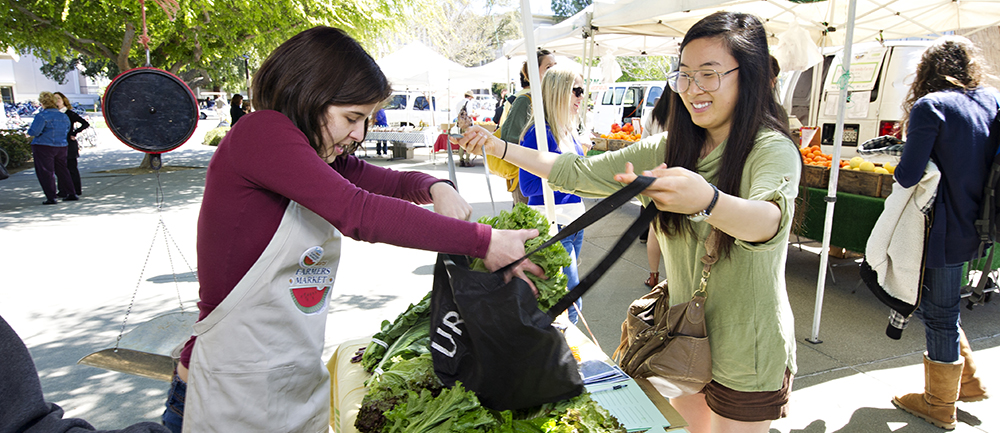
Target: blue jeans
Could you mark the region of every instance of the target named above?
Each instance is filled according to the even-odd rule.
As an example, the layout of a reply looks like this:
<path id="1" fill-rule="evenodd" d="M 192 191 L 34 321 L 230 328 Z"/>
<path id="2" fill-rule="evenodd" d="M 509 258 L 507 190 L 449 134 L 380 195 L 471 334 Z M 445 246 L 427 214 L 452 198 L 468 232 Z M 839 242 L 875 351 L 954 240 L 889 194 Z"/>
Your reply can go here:
<path id="1" fill-rule="evenodd" d="M 182 428 L 186 390 L 186 383 L 180 380 L 175 371 L 173 378 L 168 394 L 168 399 L 166 403 L 166 409 L 161 417 L 161 421 L 164 426 L 173 433 L 181 433 Z"/>
<path id="2" fill-rule="evenodd" d="M 562 269 L 567 278 L 567 288 L 571 290 L 579 284 L 578 262 L 580 253 L 583 243 L 584 231 L 580 231 L 560 241 L 569 254 L 572 261 L 571 265 Z M 578 320 L 578 312 L 582 307 L 582 299 L 577 299 L 567 312 L 571 323 L 576 324 Z M 564 226 L 559 224 L 558 229 L 562 230 Z"/>
<path id="3" fill-rule="evenodd" d="M 948 265 L 942 268 L 925 268 L 920 304 L 915 314 L 924 324 L 925 328 L 927 355 L 933 361 L 948 363 L 958 361 L 960 350 L 959 335 L 961 298 L 960 293 L 962 265 Z"/>

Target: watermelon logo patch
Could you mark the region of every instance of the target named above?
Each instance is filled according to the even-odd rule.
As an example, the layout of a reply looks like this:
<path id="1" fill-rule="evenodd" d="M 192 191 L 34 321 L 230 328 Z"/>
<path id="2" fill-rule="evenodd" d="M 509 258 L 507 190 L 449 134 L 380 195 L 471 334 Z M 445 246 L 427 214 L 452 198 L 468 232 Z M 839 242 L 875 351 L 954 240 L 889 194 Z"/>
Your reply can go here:
<path id="1" fill-rule="evenodd" d="M 289 279 L 289 293 L 294 306 L 300 311 L 306 314 L 316 314 L 324 310 L 328 304 L 328 296 L 333 283 L 333 269 L 323 266 L 327 263 L 322 260 L 324 249 L 319 246 L 309 247 L 299 258 L 299 267 Z"/>

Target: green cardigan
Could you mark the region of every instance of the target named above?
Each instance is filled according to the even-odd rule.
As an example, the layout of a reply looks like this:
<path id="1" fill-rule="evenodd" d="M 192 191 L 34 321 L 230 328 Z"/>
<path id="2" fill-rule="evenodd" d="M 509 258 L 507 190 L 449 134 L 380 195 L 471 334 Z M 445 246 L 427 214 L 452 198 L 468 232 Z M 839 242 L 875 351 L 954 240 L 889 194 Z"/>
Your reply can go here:
<path id="1" fill-rule="evenodd" d="M 746 199 L 776 202 L 781 211 L 780 228 L 773 238 L 761 244 L 737 240 L 730 256 L 721 258 L 712 268 L 707 287 L 706 320 L 712 353 L 713 379 L 726 387 L 743 392 L 772 391 L 780 389 L 786 368 L 796 373 L 794 321 L 785 286 L 785 267 L 788 237 L 794 214 L 794 201 L 798 190 L 801 162 L 799 153 L 788 138 L 774 131 L 762 130 L 757 136 L 755 145 L 746 162 L 739 196 Z M 624 172 L 626 162 L 632 162 L 636 172 L 653 169 L 665 160 L 665 133 L 646 138 L 623 149 L 588 158 L 566 153 L 559 157 L 550 174 L 549 183 L 553 189 L 586 197 L 605 197 L 624 186 L 612 178 L 615 174 Z M 670 237 L 659 231 L 657 235 L 665 262 L 666 278 L 670 285 L 670 305 L 688 301 L 697 287 L 703 266 L 699 260 L 705 253 L 704 240 L 713 228 L 707 222 L 693 223 L 696 239 L 685 233 Z M 725 141 L 699 162 L 696 171 L 710 182 L 716 183 Z"/>

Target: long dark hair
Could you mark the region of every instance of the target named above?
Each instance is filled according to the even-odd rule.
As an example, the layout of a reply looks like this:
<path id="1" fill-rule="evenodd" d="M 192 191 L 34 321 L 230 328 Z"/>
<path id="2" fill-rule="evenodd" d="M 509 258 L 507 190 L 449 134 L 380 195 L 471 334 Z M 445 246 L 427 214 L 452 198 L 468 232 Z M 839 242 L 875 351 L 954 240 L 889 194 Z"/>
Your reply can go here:
<path id="1" fill-rule="evenodd" d="M 328 105 L 366 105 L 380 102 L 391 96 L 391 86 L 375 61 L 357 42 L 341 29 L 320 26 L 303 31 L 282 44 L 271 53 L 254 76 L 252 86 L 254 107 L 259 110 L 276 110 L 287 116 L 308 138 L 311 146 L 319 152 L 322 147 L 322 130 Z"/>
<path id="2" fill-rule="evenodd" d="M 739 197 L 742 176 L 747 158 L 754 146 L 756 137 L 761 128 L 768 128 L 782 133 L 791 139 L 787 121 L 773 91 L 770 58 L 765 30 L 759 18 L 749 14 L 734 12 L 717 12 L 698 21 L 686 34 L 680 46 L 681 53 L 690 42 L 704 38 L 717 38 L 739 64 L 738 83 L 739 90 L 730 128 L 723 154 L 717 184 L 718 190 Z M 667 148 L 664 160 L 668 166 L 680 166 L 695 172 L 698 159 L 706 139 L 706 130 L 694 124 L 681 96 L 675 92 L 666 92 L 669 104 L 667 118 Z M 675 235 L 683 230 L 694 231 L 686 215 L 664 212 L 659 215 L 658 224 L 668 235 Z M 724 255 L 728 255 L 733 244 L 733 237 L 723 232 L 718 251 Z"/>
<path id="3" fill-rule="evenodd" d="M 980 50 L 967 38 L 960 36 L 943 36 L 937 40 L 925 50 L 917 67 L 915 79 L 908 92 L 907 97 L 903 104 L 904 120 L 901 130 L 905 131 L 909 120 L 910 111 L 917 100 L 926 95 L 934 92 L 951 89 L 966 91 L 979 87 L 985 76 L 987 67 Z"/>

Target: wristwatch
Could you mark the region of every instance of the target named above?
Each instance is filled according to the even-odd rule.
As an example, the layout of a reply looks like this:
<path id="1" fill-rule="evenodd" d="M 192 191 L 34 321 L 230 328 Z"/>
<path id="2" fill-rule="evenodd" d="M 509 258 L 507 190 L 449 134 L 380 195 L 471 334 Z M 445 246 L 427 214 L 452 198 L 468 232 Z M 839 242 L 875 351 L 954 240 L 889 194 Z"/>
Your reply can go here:
<path id="1" fill-rule="evenodd" d="M 697 213 L 688 215 L 689 220 L 696 222 L 701 222 L 706 220 L 710 216 L 713 209 L 716 204 L 720 194 L 718 189 L 715 185 L 710 183 L 714 191 L 714 195 L 708 207 L 701 211 Z"/>

